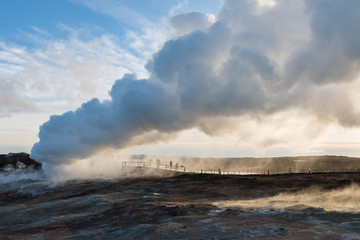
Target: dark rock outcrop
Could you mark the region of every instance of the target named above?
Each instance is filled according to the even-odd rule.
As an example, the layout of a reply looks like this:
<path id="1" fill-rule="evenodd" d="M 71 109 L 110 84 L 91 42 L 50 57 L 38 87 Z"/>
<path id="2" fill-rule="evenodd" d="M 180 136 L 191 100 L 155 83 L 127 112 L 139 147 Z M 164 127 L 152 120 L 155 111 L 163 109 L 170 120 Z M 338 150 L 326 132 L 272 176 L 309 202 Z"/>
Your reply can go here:
<path id="1" fill-rule="evenodd" d="M 31 168 L 35 170 L 41 170 L 42 168 L 42 164 L 38 162 L 33 159 L 31 159 L 29 154 L 25 153 L 21 152 L 23 153 L 17 153 L 1 154 L 0 157 L 0 171 L 3 171 L 9 169 L 24 169 Z"/>

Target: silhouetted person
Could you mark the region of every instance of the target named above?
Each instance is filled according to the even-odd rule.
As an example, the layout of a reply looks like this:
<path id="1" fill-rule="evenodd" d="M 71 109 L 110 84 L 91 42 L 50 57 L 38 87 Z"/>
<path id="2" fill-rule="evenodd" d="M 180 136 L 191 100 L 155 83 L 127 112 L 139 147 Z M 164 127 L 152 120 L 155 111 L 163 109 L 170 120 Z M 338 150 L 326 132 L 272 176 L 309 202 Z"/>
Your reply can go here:
<path id="1" fill-rule="evenodd" d="M 170 168 L 172 168 L 172 161 L 170 161 Z"/>
<path id="2" fill-rule="evenodd" d="M 159 168 L 160 164 L 160 159 L 158 159 L 156 160 L 157 168 Z"/>
<path id="3" fill-rule="evenodd" d="M 178 171 L 178 163 L 176 163 L 175 166 L 175 170 Z"/>
<path id="4" fill-rule="evenodd" d="M 154 160 L 150 159 L 149 162 L 149 166 L 151 169 L 152 161 Z"/>

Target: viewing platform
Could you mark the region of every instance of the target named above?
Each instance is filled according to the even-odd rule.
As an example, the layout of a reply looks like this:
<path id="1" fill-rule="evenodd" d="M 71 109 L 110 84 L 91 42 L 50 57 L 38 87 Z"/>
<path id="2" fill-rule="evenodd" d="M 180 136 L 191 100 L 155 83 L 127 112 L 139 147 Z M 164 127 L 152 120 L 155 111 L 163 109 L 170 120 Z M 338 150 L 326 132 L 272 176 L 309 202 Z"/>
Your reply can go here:
<path id="1" fill-rule="evenodd" d="M 145 172 L 159 173 L 176 174 L 180 173 L 197 174 L 205 174 L 228 175 L 268 175 L 311 174 L 345 173 L 356 173 L 360 172 L 360 169 L 356 167 L 352 168 L 331 168 L 327 167 L 319 168 L 305 167 L 305 164 L 301 168 L 287 167 L 289 168 L 283 167 L 280 170 L 278 166 L 264 166 L 264 168 L 256 167 L 245 167 L 240 170 L 237 168 L 233 170 L 228 169 L 219 167 L 215 168 L 214 167 L 194 168 L 190 168 L 184 165 L 174 161 L 166 161 L 158 159 L 155 160 L 151 159 L 148 160 L 140 158 L 136 158 L 131 161 L 127 161 L 122 163 L 122 168 L 129 172 L 129 171 L 136 172 L 140 172 L 147 173 Z M 295 160 L 295 162 L 299 162 L 299 160 Z M 303 163 L 307 163 L 304 161 L 300 161 Z"/>

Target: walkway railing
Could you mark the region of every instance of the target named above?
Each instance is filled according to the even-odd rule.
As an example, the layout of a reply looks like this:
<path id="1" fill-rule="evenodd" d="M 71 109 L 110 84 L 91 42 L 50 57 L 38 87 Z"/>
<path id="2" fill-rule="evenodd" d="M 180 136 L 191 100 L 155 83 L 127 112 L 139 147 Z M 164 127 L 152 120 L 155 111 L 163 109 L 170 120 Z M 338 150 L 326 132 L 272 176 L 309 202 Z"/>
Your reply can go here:
<path id="1" fill-rule="evenodd" d="M 360 172 L 360 169 L 356 168 L 333 169 L 329 168 L 323 169 L 325 168 L 308 168 L 296 169 L 294 170 L 290 168 L 288 170 L 270 169 L 272 168 L 264 169 L 248 169 L 244 171 L 236 171 L 225 169 L 218 168 L 210 170 L 200 169 L 190 169 L 183 165 L 175 164 L 169 162 L 163 163 L 165 162 L 156 163 L 158 162 L 144 161 L 131 161 L 127 162 L 123 162 L 122 165 L 123 168 L 145 168 L 158 169 L 170 171 L 190 173 L 205 174 L 230 175 L 268 175 L 291 174 L 310 174 L 325 173 L 348 172 Z"/>

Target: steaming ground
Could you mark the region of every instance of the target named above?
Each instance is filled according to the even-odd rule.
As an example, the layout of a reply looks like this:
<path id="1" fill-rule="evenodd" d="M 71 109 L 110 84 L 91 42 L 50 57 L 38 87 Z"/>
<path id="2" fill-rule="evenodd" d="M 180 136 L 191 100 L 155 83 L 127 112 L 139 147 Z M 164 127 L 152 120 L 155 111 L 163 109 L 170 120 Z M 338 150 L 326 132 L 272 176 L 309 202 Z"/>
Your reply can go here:
<path id="1" fill-rule="evenodd" d="M 0 183 L 0 239 L 52 239 L 56 238 L 77 239 L 193 239 L 354 239 L 360 239 L 360 203 L 359 199 L 360 181 L 360 174 L 330 174 L 301 174 L 270 176 L 228 176 L 192 174 L 181 174 L 165 177 L 149 177 L 133 178 L 130 174 L 122 178 L 104 179 L 88 179 L 57 182 L 41 177 L 31 177 Z"/>
<path id="2" fill-rule="evenodd" d="M 263 208 L 264 210 L 275 209 L 279 211 L 287 209 L 296 209 L 315 208 L 322 209 L 326 211 L 360 213 L 360 184 L 351 184 L 351 185 L 341 188 L 333 190 L 324 190 L 318 187 L 313 187 L 293 193 L 281 193 L 275 196 L 248 200 L 222 201 L 215 204 L 221 207 L 239 207 L 247 209 L 259 209 Z"/>

